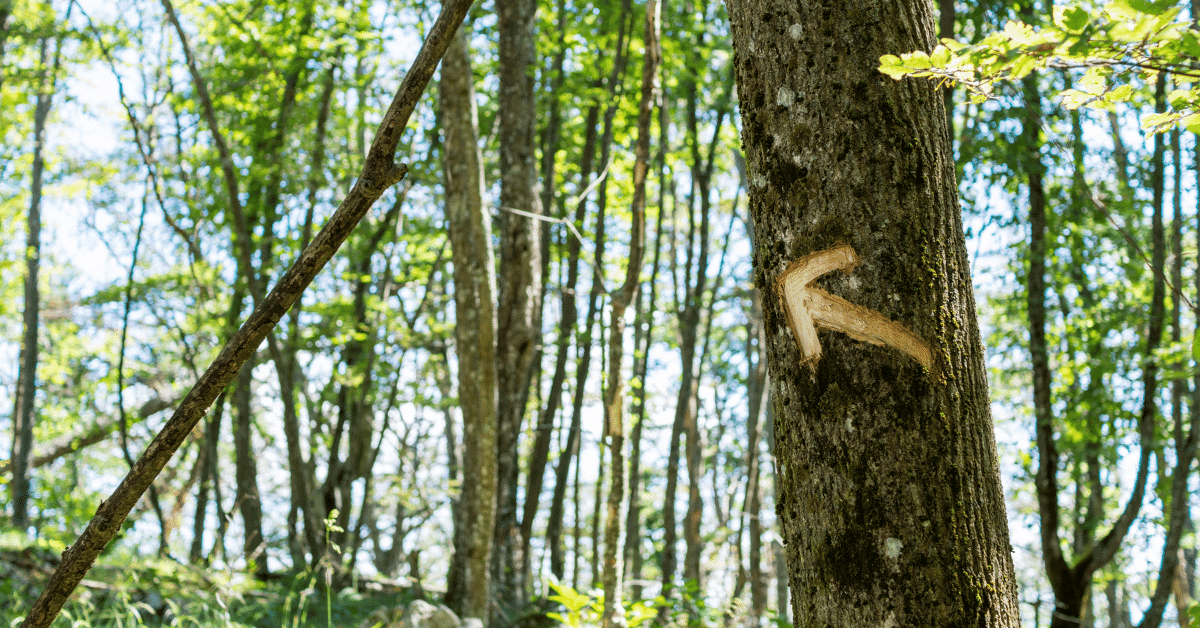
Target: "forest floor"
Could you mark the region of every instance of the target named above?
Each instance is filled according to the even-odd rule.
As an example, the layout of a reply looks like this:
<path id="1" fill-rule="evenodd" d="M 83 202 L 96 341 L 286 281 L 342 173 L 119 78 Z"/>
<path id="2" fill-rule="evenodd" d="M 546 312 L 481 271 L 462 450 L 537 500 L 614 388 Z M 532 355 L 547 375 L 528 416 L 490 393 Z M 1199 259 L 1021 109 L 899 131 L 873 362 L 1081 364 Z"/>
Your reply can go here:
<path id="1" fill-rule="evenodd" d="M 241 573 L 195 567 L 166 558 L 150 558 L 109 554 L 101 557 L 53 624 L 53 628 L 101 628 L 135 626 L 194 626 L 202 628 L 357 628 L 377 610 L 396 607 L 428 595 L 390 582 L 356 581 L 336 592 L 325 587 L 326 574 L 322 571 L 277 576 L 263 582 Z M 15 626 L 41 592 L 41 587 L 59 563 L 62 549 L 48 543 L 16 544 L 0 538 L 0 626 Z"/>

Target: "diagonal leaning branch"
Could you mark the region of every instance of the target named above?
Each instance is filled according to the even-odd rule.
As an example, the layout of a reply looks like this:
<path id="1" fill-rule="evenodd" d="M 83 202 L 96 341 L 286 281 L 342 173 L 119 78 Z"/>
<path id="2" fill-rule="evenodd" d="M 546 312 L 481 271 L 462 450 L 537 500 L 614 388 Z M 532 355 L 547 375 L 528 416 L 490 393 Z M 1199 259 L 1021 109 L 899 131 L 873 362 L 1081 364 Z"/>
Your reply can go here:
<path id="1" fill-rule="evenodd" d="M 110 497 L 103 501 L 79 539 L 63 553 L 63 560 L 21 625 L 22 628 L 44 628 L 52 622 L 102 550 L 117 533 L 129 512 L 235 374 L 325 265 L 382 193 L 403 178 L 408 167 L 395 164 L 395 151 L 402 132 L 456 30 L 463 21 L 473 0 L 448 0 L 396 94 L 373 141 L 359 179 L 324 227 L 232 338 L 185 397 L 169 420 Z"/>

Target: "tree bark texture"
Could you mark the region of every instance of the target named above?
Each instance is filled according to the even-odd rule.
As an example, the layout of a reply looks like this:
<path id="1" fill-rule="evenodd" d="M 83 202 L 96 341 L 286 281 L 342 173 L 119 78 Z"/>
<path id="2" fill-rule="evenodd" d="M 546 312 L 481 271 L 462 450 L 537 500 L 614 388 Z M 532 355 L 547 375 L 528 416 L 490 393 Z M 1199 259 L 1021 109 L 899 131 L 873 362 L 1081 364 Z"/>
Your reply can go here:
<path id="1" fill-rule="evenodd" d="M 755 282 L 762 291 L 768 367 L 775 389 L 777 455 L 781 473 L 777 508 L 788 555 L 795 626 L 1018 626 L 1019 612 L 983 362 L 942 98 L 930 82 L 890 80 L 876 70 L 881 54 L 933 48 L 933 10 L 927 1 L 818 5 L 759 0 L 729 0 L 753 221 Z M 804 361 L 789 327 L 775 282 L 792 261 L 843 243 L 851 245 L 861 260 L 852 273 L 819 278 L 814 284 L 903 325 L 937 349 L 932 371 L 892 348 L 867 344 L 836 332 L 818 332 L 824 353 L 817 362 Z"/>
<path id="2" fill-rule="evenodd" d="M 459 616 L 488 619 L 489 565 L 496 504 L 496 445 L 497 427 L 495 265 L 491 239 L 491 216 L 483 205 L 483 169 L 478 138 L 478 119 L 466 31 L 462 30 L 455 38 L 442 61 L 440 92 L 441 114 L 444 135 L 446 212 L 451 244 L 456 315 L 455 337 L 458 362 L 458 397 L 463 419 L 464 462 L 455 545 L 453 588 L 447 595 Z"/>
<path id="3" fill-rule="evenodd" d="M 62 561 L 21 624 L 22 628 L 43 628 L 49 625 L 105 546 L 115 536 L 131 509 L 236 373 L 324 266 L 386 189 L 402 179 L 408 167 L 394 163 L 397 143 L 446 47 L 472 4 L 472 0 L 451 0 L 444 7 L 403 80 L 379 126 L 357 181 L 326 224 L 226 345 L 180 403 L 177 409 L 110 497 L 100 503 L 97 512 L 77 541 L 63 553 Z"/>
<path id="4" fill-rule="evenodd" d="M 497 514 L 491 566 L 494 605 L 490 624 L 502 624 L 526 603 L 527 593 L 523 575 L 517 503 L 519 480 L 519 439 L 536 355 L 541 342 L 540 321 L 541 224 L 539 220 L 501 211 L 500 264 L 504 270 L 499 279 L 496 350 L 498 391 L 497 466 Z M 540 200 L 535 192 L 537 165 L 535 150 L 536 108 L 534 85 L 536 0 L 498 0 L 496 8 L 498 20 L 499 92 L 498 142 L 500 147 L 501 207 L 541 215 Z"/>

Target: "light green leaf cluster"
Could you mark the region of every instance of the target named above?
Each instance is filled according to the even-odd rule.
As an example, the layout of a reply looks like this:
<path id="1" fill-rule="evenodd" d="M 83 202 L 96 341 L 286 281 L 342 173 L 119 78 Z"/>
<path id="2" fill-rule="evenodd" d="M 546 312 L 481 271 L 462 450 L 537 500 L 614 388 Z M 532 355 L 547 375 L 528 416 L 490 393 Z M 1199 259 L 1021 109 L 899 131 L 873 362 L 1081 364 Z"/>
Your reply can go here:
<path id="1" fill-rule="evenodd" d="M 1055 8 L 1052 23 L 1039 28 L 1011 20 L 1003 29 L 969 45 L 946 38 L 930 53 L 919 51 L 880 57 L 880 71 L 897 80 L 910 77 L 935 79 L 941 84 L 957 84 L 966 88 L 973 103 L 981 103 L 992 97 L 996 83 L 1022 79 L 1037 70 L 1084 70 L 1082 77 L 1059 95 L 1067 109 L 1085 107 L 1110 111 L 1119 103 L 1129 102 L 1137 92 L 1128 82 L 1139 79 L 1148 84 L 1164 72 L 1189 80 L 1200 77 L 1188 62 L 1200 57 L 1200 32 L 1190 28 L 1180 17 L 1181 9 L 1167 3 L 1142 0 L 1114 0 L 1094 13 L 1077 5 Z M 1200 89 L 1176 89 L 1170 95 L 1171 111 L 1147 115 L 1142 119 L 1142 127 L 1153 132 L 1162 132 L 1180 124 L 1194 131 L 1200 130 Z"/>

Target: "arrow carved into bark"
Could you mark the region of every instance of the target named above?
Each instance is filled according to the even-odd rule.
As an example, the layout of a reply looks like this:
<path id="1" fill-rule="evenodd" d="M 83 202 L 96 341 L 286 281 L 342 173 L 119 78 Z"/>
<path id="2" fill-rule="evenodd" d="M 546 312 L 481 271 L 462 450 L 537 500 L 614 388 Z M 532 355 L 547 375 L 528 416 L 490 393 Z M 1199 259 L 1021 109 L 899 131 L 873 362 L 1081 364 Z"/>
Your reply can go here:
<path id="1" fill-rule="evenodd" d="M 931 373 L 935 373 L 933 352 L 929 345 L 903 325 L 888 319 L 874 311 L 857 305 L 812 286 L 812 282 L 821 276 L 839 269 L 849 274 L 860 261 L 851 245 L 841 245 L 830 249 L 814 253 L 793 262 L 780 276 L 777 282 L 777 290 L 784 303 L 789 323 L 804 360 L 814 362 L 820 358 L 822 352 L 815 327 L 819 327 L 845 333 L 857 340 L 895 348 L 915 359 Z"/>

